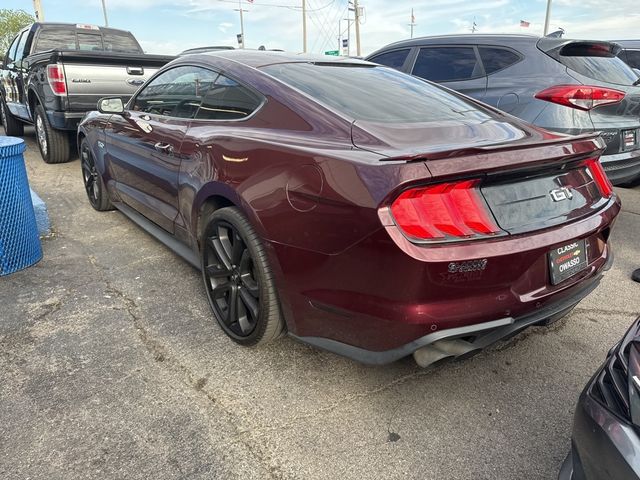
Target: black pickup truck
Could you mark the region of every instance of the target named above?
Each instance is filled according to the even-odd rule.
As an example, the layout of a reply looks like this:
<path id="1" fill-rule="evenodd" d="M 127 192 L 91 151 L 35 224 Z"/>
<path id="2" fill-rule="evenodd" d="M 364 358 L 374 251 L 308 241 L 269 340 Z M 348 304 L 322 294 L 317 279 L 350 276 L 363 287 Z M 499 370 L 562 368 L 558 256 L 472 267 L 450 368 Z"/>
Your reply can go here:
<path id="1" fill-rule="evenodd" d="M 34 124 L 42 158 L 48 163 L 61 163 L 69 160 L 77 125 L 87 111 L 95 110 L 97 101 L 102 97 L 116 95 L 127 99 L 156 71 L 175 57 L 145 54 L 136 39 L 130 32 L 91 25 L 55 23 L 35 23 L 19 32 L 0 64 L 0 117 L 6 135 L 22 136 L 24 124 Z"/>

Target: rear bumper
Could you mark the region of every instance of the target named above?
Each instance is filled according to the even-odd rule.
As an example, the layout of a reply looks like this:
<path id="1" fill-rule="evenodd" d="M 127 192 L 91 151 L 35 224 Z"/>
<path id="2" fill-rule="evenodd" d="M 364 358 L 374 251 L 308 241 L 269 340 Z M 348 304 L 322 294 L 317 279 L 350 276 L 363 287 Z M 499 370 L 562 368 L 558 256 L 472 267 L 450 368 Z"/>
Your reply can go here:
<path id="1" fill-rule="evenodd" d="M 61 130 L 68 130 L 73 131 L 77 130 L 79 123 L 85 115 L 85 112 L 70 112 L 48 111 L 47 116 L 49 122 L 54 129 Z"/>
<path id="2" fill-rule="evenodd" d="M 422 348 L 444 340 L 467 338 L 473 339 L 464 343 L 470 347 L 465 354 L 480 350 L 500 340 L 511 337 L 529 326 L 548 320 L 557 320 L 569 313 L 572 308 L 596 288 L 603 276 L 603 272 L 611 268 L 614 257 L 610 254 L 606 264 L 597 275 L 579 285 L 571 294 L 561 300 L 519 318 L 506 317 L 486 322 L 455 328 L 443 330 L 429 334 L 396 348 L 384 351 L 372 351 L 339 342 L 328 338 L 291 336 L 303 342 L 366 364 L 379 365 L 391 363 L 412 354 Z M 437 359 L 459 356 L 454 354 L 446 354 Z"/>
<path id="3" fill-rule="evenodd" d="M 631 182 L 640 178 L 640 149 L 631 151 L 609 155 L 605 154 L 600 159 L 603 167 L 608 177 L 614 185 L 618 185 Z"/>

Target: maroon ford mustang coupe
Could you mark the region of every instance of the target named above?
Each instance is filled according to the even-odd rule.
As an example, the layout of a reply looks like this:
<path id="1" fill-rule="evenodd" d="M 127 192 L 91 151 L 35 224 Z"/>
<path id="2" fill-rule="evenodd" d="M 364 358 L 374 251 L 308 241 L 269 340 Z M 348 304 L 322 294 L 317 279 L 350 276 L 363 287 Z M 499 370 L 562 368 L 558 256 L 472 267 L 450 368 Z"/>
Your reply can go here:
<path id="1" fill-rule="evenodd" d="M 387 363 L 412 354 L 421 366 L 446 358 L 466 355 L 526 327 L 559 319 L 595 288 L 613 259 L 608 240 L 620 204 L 597 159 L 606 145 L 598 136 L 570 137 L 543 131 L 449 90 L 381 66 L 357 60 L 304 57 L 267 52 L 230 51 L 180 57 L 156 74 L 124 106 L 119 98 L 107 98 L 80 124 L 79 137 L 84 181 L 91 205 L 98 210 L 118 209 L 201 270 L 213 314 L 226 334 L 241 345 L 256 345 L 287 333 L 302 341 L 368 363 Z"/>

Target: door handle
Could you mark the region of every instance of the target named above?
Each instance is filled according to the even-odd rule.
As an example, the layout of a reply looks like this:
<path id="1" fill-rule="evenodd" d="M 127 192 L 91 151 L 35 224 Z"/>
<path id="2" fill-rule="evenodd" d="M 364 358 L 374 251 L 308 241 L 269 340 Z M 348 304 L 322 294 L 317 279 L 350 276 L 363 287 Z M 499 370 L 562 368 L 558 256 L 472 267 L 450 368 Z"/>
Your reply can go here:
<path id="1" fill-rule="evenodd" d="M 154 144 L 154 148 L 158 151 L 164 153 L 169 154 L 173 153 L 173 146 L 170 144 L 158 142 Z"/>

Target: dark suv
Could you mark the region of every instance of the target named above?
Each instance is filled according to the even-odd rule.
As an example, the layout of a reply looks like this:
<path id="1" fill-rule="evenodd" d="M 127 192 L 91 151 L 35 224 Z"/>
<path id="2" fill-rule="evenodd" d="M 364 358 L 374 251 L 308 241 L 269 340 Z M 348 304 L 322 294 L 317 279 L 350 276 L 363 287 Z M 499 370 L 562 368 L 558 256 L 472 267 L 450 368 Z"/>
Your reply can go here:
<path id="1" fill-rule="evenodd" d="M 601 158 L 605 170 L 614 184 L 624 184 L 640 179 L 640 88 L 638 75 L 617 56 L 622 48 L 614 43 L 598 41 L 582 41 L 521 35 L 482 35 L 474 34 L 418 38 L 391 44 L 372 54 L 367 59 L 441 84 L 475 98 L 534 124 L 554 131 L 572 134 L 600 131 L 607 144 L 606 152 Z"/>
<path id="2" fill-rule="evenodd" d="M 640 40 L 622 40 L 614 42 L 620 45 L 622 49 L 618 55 L 623 61 L 633 68 L 640 69 Z"/>

